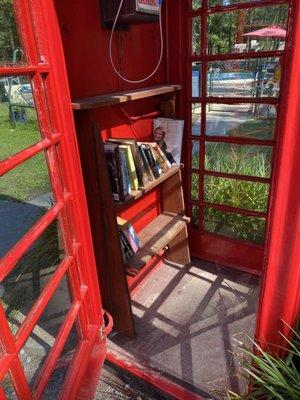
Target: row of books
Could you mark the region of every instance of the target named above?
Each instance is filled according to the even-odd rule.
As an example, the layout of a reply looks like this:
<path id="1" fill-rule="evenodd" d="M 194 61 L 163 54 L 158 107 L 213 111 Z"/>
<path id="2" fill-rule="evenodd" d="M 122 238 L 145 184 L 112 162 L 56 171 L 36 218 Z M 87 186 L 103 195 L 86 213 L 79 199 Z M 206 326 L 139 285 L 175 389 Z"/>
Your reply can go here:
<path id="1" fill-rule="evenodd" d="M 121 246 L 123 257 L 125 263 L 130 262 L 134 255 L 138 251 L 141 246 L 141 243 L 132 225 L 125 220 L 119 217 L 117 217 L 117 222 L 119 230 Z"/>
<path id="2" fill-rule="evenodd" d="M 145 187 L 148 183 L 160 177 L 162 173 L 166 172 L 171 168 L 171 164 L 166 155 L 162 150 L 157 143 L 147 142 L 138 142 L 132 139 L 115 138 L 109 139 L 104 143 L 104 146 L 111 183 L 112 191 L 114 200 L 118 202 L 123 202 L 128 194 L 133 190 L 137 190 L 141 187 Z"/>

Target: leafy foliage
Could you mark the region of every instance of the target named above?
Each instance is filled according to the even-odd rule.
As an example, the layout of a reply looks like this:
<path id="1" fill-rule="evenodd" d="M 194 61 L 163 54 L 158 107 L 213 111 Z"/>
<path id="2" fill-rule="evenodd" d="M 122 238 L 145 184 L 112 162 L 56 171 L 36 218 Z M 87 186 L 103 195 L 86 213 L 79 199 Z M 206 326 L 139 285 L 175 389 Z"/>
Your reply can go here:
<path id="1" fill-rule="evenodd" d="M 20 45 L 19 41 L 13 9 L 12 0 L 0 0 L 0 63 L 5 62 L 3 63 L 12 62 L 12 58 L 14 49 Z"/>

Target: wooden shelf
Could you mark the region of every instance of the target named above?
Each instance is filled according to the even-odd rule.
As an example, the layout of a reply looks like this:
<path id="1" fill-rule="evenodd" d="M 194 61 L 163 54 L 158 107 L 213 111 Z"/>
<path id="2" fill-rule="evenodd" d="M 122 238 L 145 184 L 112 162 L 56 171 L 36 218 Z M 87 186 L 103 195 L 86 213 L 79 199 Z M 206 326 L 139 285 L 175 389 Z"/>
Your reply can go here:
<path id="1" fill-rule="evenodd" d="M 122 208 L 130 204 L 141 197 L 146 193 L 150 191 L 172 176 L 176 174 L 182 167 L 177 166 L 173 166 L 165 173 L 164 173 L 158 178 L 150 182 L 147 186 L 141 187 L 136 191 L 132 191 L 130 195 L 126 196 L 126 198 L 124 202 L 115 202 L 115 206 L 118 210 L 118 208 Z"/>
<path id="2" fill-rule="evenodd" d="M 141 89 L 135 90 L 131 90 L 120 92 L 113 93 L 100 95 L 81 99 L 76 99 L 72 101 L 72 108 L 75 110 L 85 110 L 123 103 L 131 101 L 155 96 L 169 93 L 173 93 L 182 89 L 182 85 L 162 85 Z"/>
<path id="3" fill-rule="evenodd" d="M 142 268 L 180 233 L 189 221 L 189 218 L 184 216 L 179 215 L 168 212 L 163 212 L 141 231 L 138 234 L 142 244 L 141 247 L 130 264 L 127 268 L 138 271 Z"/>

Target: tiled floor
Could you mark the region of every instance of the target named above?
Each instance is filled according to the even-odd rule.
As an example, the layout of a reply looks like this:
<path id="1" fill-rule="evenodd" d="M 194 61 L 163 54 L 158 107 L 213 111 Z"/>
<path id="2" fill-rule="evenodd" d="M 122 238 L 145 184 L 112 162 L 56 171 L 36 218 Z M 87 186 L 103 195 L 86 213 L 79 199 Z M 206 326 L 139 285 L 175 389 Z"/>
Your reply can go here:
<path id="1" fill-rule="evenodd" d="M 193 260 L 192 266 L 185 267 L 167 262 L 153 274 L 140 291 L 133 296 L 132 302 L 137 334 L 137 339 L 129 339 L 119 333 L 110 339 L 110 347 L 121 355 L 158 369 L 168 377 L 180 383 L 184 383 L 190 389 L 194 387 L 199 394 L 206 398 L 218 397 L 216 391 L 226 392 L 226 390 L 243 391 L 243 385 L 238 373 L 239 367 L 236 359 L 231 352 L 236 350 L 235 340 L 247 342 L 246 335 L 253 336 L 259 292 L 260 281 L 257 277 L 231 269 L 199 261 Z"/>

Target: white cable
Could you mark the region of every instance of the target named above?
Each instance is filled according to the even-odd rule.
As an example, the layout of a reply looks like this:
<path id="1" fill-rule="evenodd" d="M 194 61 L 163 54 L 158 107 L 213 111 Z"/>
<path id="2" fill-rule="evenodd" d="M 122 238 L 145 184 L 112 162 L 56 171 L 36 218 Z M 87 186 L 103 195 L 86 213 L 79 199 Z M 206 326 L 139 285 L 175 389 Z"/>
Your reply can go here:
<path id="1" fill-rule="evenodd" d="M 153 72 L 145 78 L 138 80 L 132 80 L 128 79 L 122 75 L 121 74 L 117 69 L 115 66 L 113 59 L 112 51 L 112 47 L 113 37 L 115 29 L 120 13 L 124 0 L 121 0 L 113 25 L 110 37 L 109 48 L 110 61 L 113 68 L 115 72 L 120 78 L 126 82 L 131 83 L 140 83 L 144 82 L 149 79 L 156 73 L 159 68 L 162 61 L 164 48 L 163 37 L 162 19 L 161 4 L 159 7 L 159 21 L 160 31 L 161 47 L 161 51 L 159 60 L 157 65 Z"/>

